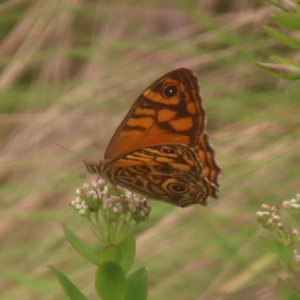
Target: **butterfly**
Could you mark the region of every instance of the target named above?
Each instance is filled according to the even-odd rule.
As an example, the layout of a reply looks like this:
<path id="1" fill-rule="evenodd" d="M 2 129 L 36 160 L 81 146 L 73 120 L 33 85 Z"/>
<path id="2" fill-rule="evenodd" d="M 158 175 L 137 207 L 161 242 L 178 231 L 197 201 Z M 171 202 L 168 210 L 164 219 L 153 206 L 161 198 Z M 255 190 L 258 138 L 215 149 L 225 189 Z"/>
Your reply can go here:
<path id="1" fill-rule="evenodd" d="M 222 172 L 215 160 L 215 152 L 211 144 L 206 129 L 206 117 L 200 94 L 197 76 L 190 70 L 183 67 L 170 72 L 160 78 L 147 88 L 138 98 L 132 106 L 112 137 L 105 152 L 104 159 L 96 162 L 84 160 L 85 165 L 89 173 L 98 175 L 114 186 L 119 185 L 139 194 L 153 199 L 162 201 L 182 207 L 186 207 L 195 204 L 206 205 L 209 197 L 218 198 L 219 177 Z"/>

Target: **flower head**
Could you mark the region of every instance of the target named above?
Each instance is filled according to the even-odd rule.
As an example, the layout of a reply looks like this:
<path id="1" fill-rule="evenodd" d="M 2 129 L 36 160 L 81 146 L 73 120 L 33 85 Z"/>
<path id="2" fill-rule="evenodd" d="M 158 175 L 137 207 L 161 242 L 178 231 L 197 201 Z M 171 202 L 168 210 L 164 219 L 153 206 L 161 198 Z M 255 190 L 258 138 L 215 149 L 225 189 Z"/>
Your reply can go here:
<path id="1" fill-rule="evenodd" d="M 265 204 L 263 204 L 260 211 L 257 212 L 256 215 L 258 223 L 259 223 L 265 228 L 272 231 L 282 227 L 282 224 L 280 223 L 279 208 L 276 206 L 271 207 Z"/>
<path id="2" fill-rule="evenodd" d="M 282 205 L 288 213 L 296 219 L 300 219 L 300 194 L 298 194 L 297 193 L 296 198 L 289 200 L 284 200 L 282 204 Z"/>
<path id="3" fill-rule="evenodd" d="M 299 231 L 295 228 L 287 228 L 289 229 L 284 228 L 280 215 L 279 207 L 275 206 L 271 207 L 265 204 L 263 204 L 260 211 L 256 213 L 257 220 L 265 229 L 270 230 L 279 242 L 286 246 L 294 245 L 300 242 L 300 236 Z M 292 216 L 296 218 L 300 218 L 300 195 L 298 194 L 295 199 L 289 201 L 287 200 L 283 201 L 282 206 L 285 210 L 289 212 Z"/>
<path id="4" fill-rule="evenodd" d="M 148 219 L 151 208 L 148 206 L 147 199 L 136 194 L 124 188 L 118 187 L 114 193 L 110 191 L 105 182 L 101 179 L 93 181 L 89 184 L 85 183 L 82 188 L 76 190 L 76 198 L 70 203 L 78 212 L 82 216 L 87 218 L 91 224 L 94 231 L 101 240 L 105 243 L 119 242 L 138 224 Z"/>

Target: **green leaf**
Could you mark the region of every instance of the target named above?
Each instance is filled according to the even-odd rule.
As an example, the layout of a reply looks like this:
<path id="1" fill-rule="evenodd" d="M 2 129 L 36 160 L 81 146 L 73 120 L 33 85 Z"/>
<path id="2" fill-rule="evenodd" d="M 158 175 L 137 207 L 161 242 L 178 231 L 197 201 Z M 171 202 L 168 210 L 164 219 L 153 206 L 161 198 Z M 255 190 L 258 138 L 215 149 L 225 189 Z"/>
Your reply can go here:
<path id="1" fill-rule="evenodd" d="M 291 11 L 293 10 L 287 5 L 289 4 L 286 4 L 283 2 L 276 0 L 268 0 L 270 3 L 276 6 L 284 11 L 292 12 Z"/>
<path id="2" fill-rule="evenodd" d="M 300 68 L 300 64 L 296 62 L 282 57 L 276 56 L 270 56 L 271 59 L 276 62 L 280 64 L 285 65 L 295 66 Z"/>
<path id="3" fill-rule="evenodd" d="M 116 263 L 111 261 L 111 262 L 106 261 L 106 262 L 101 263 L 97 270 L 96 275 L 95 283 L 97 292 L 99 296 L 100 296 L 102 300 L 123 300 L 127 293 L 127 283 L 123 269 Z"/>
<path id="4" fill-rule="evenodd" d="M 278 25 L 282 27 L 287 29 L 298 30 L 300 29 L 300 15 L 294 13 L 290 13 L 284 12 L 286 13 L 276 13 L 272 14 L 269 16 L 271 19 L 273 21 Z"/>
<path id="5" fill-rule="evenodd" d="M 118 246 L 114 245 L 111 244 L 111 245 L 106 246 L 102 252 L 99 257 L 99 264 L 100 264 L 106 261 L 113 261 L 117 263 L 118 264 L 120 264 L 121 258 L 121 251 Z"/>
<path id="6" fill-rule="evenodd" d="M 55 274 L 58 280 L 69 299 L 74 300 L 88 300 L 74 284 L 61 272 L 55 268 L 51 266 L 48 267 L 55 273 Z"/>
<path id="7" fill-rule="evenodd" d="M 277 278 L 276 287 L 276 288 L 281 300 L 300 300 L 300 297 L 298 293 L 296 292 L 295 287 L 293 283 L 290 278 L 288 278 L 284 280 L 280 278 Z"/>
<path id="8" fill-rule="evenodd" d="M 140 268 L 133 273 L 129 275 L 128 280 L 128 291 L 125 300 L 133 300 L 131 299 L 138 300 L 146 300 L 148 296 L 148 275 L 146 269 L 147 268 Z"/>
<path id="9" fill-rule="evenodd" d="M 263 69 L 269 73 L 279 78 L 289 80 L 296 80 L 300 79 L 300 68 L 295 66 L 284 65 L 280 64 L 271 64 L 256 62 L 253 63 L 255 64 Z"/>
<path id="10" fill-rule="evenodd" d="M 98 257 L 91 248 L 86 245 L 74 232 L 65 225 L 63 225 L 63 229 L 66 237 L 72 246 L 83 256 L 91 262 L 95 264 L 96 265 L 98 265 Z"/>
<path id="11" fill-rule="evenodd" d="M 274 29 L 268 26 L 264 25 L 263 27 L 268 34 L 274 38 L 280 41 L 284 44 L 294 49 L 299 50 L 300 50 L 300 42 L 286 35 L 281 33 Z"/>
<path id="12" fill-rule="evenodd" d="M 126 274 L 127 274 L 131 267 L 133 263 L 135 255 L 136 249 L 136 245 L 135 238 L 133 234 L 134 233 L 131 233 L 118 245 L 120 249 L 122 254 L 121 256 L 121 260 L 120 265 L 123 269 L 125 273 Z"/>
<path id="13" fill-rule="evenodd" d="M 267 237 L 261 238 L 261 240 L 268 249 L 275 254 L 276 254 L 281 261 L 286 264 L 287 262 L 287 254 L 289 250 L 289 247 L 284 246 L 281 242 L 274 238 L 274 236 L 271 236 Z"/>

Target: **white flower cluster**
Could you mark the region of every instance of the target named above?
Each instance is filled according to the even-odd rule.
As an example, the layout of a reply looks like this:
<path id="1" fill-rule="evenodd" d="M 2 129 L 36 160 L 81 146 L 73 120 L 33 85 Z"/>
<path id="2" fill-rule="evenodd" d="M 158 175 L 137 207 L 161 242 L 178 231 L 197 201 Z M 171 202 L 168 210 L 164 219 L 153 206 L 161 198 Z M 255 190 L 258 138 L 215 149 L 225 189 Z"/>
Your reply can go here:
<path id="1" fill-rule="evenodd" d="M 82 216 L 89 217 L 91 212 L 100 211 L 105 214 L 107 218 L 113 219 L 117 218 L 122 214 L 131 213 L 133 219 L 137 222 L 141 222 L 147 220 L 149 216 L 151 208 L 148 205 L 146 197 L 141 197 L 134 193 L 126 189 L 117 186 L 117 191 L 119 195 L 113 195 L 109 193 L 109 190 L 105 182 L 101 179 L 96 181 L 93 181 L 89 184 L 85 183 L 82 189 L 76 189 L 76 199 L 71 202 L 71 204 L 79 213 Z"/>
<path id="2" fill-rule="evenodd" d="M 300 219 L 300 194 L 297 194 L 295 198 L 291 200 L 287 200 L 283 201 L 282 205 L 294 218 L 299 219 Z"/>
<path id="3" fill-rule="evenodd" d="M 81 216 L 85 217 L 89 217 L 91 213 L 92 212 L 97 210 L 100 208 L 102 199 L 103 198 L 108 194 L 108 189 L 103 180 L 100 180 L 96 181 L 92 181 L 91 184 L 84 183 L 83 188 L 79 189 L 76 190 L 76 196 L 75 200 L 71 201 L 71 205 L 76 209 Z"/>
<path id="4" fill-rule="evenodd" d="M 265 228 L 270 230 L 277 229 L 282 229 L 282 224 L 280 221 L 279 210 L 280 209 L 276 206 L 271 207 L 266 204 L 263 204 L 260 211 L 257 212 L 256 215 L 258 223 L 259 223 Z"/>
<path id="5" fill-rule="evenodd" d="M 128 203 L 128 207 L 131 213 L 133 218 L 136 222 L 140 222 L 149 218 L 149 216 L 151 209 L 148 205 L 148 201 L 147 198 L 138 196 L 137 194 L 131 192 L 131 191 L 124 189 L 124 191 L 127 203 Z"/>
<path id="6" fill-rule="evenodd" d="M 121 242 L 140 222 L 148 220 L 151 208 L 148 206 L 147 199 L 120 187 L 116 187 L 114 194 L 112 194 L 104 181 L 100 179 L 89 184 L 85 183 L 82 188 L 76 190 L 76 199 L 70 203 L 82 217 L 86 217 L 90 223 L 94 232 L 103 243 L 107 244 Z"/>
<path id="7" fill-rule="evenodd" d="M 75 200 L 71 201 L 71 205 L 76 209 L 81 216 L 88 216 L 90 214 L 90 210 L 88 204 L 82 200 L 80 196 L 78 194 L 82 193 L 80 192 L 82 191 L 78 189 L 76 190 L 77 198 L 76 196 Z"/>
<path id="8" fill-rule="evenodd" d="M 256 212 L 257 221 L 266 229 L 271 231 L 275 235 L 276 239 L 286 246 L 290 245 L 294 245 L 300 242 L 300 235 L 298 229 L 294 228 L 285 229 L 281 221 L 281 217 L 279 215 L 279 207 L 275 206 L 271 207 L 265 204 L 263 204 L 260 211 Z M 288 201 L 286 200 L 282 203 L 282 207 L 286 209 L 294 218 L 300 218 L 300 195 L 298 194 L 295 199 Z"/>

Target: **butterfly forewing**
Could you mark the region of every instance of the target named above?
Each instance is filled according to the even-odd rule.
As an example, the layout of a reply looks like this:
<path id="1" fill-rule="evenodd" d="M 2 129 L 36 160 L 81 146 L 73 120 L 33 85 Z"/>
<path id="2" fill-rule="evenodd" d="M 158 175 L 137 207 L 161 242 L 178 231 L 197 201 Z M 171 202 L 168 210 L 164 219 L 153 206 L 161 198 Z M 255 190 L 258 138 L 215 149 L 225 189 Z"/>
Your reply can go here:
<path id="1" fill-rule="evenodd" d="M 142 93 L 133 105 L 120 125 L 112 138 L 105 152 L 105 158 L 115 158 L 134 149 L 136 149 L 151 145 L 166 143 L 184 144 L 193 147 L 199 144 L 200 139 L 204 131 L 206 121 L 205 117 L 205 113 L 199 93 L 199 87 L 197 79 L 194 73 L 187 69 L 182 68 L 171 72 L 163 76 L 155 82 Z"/>

